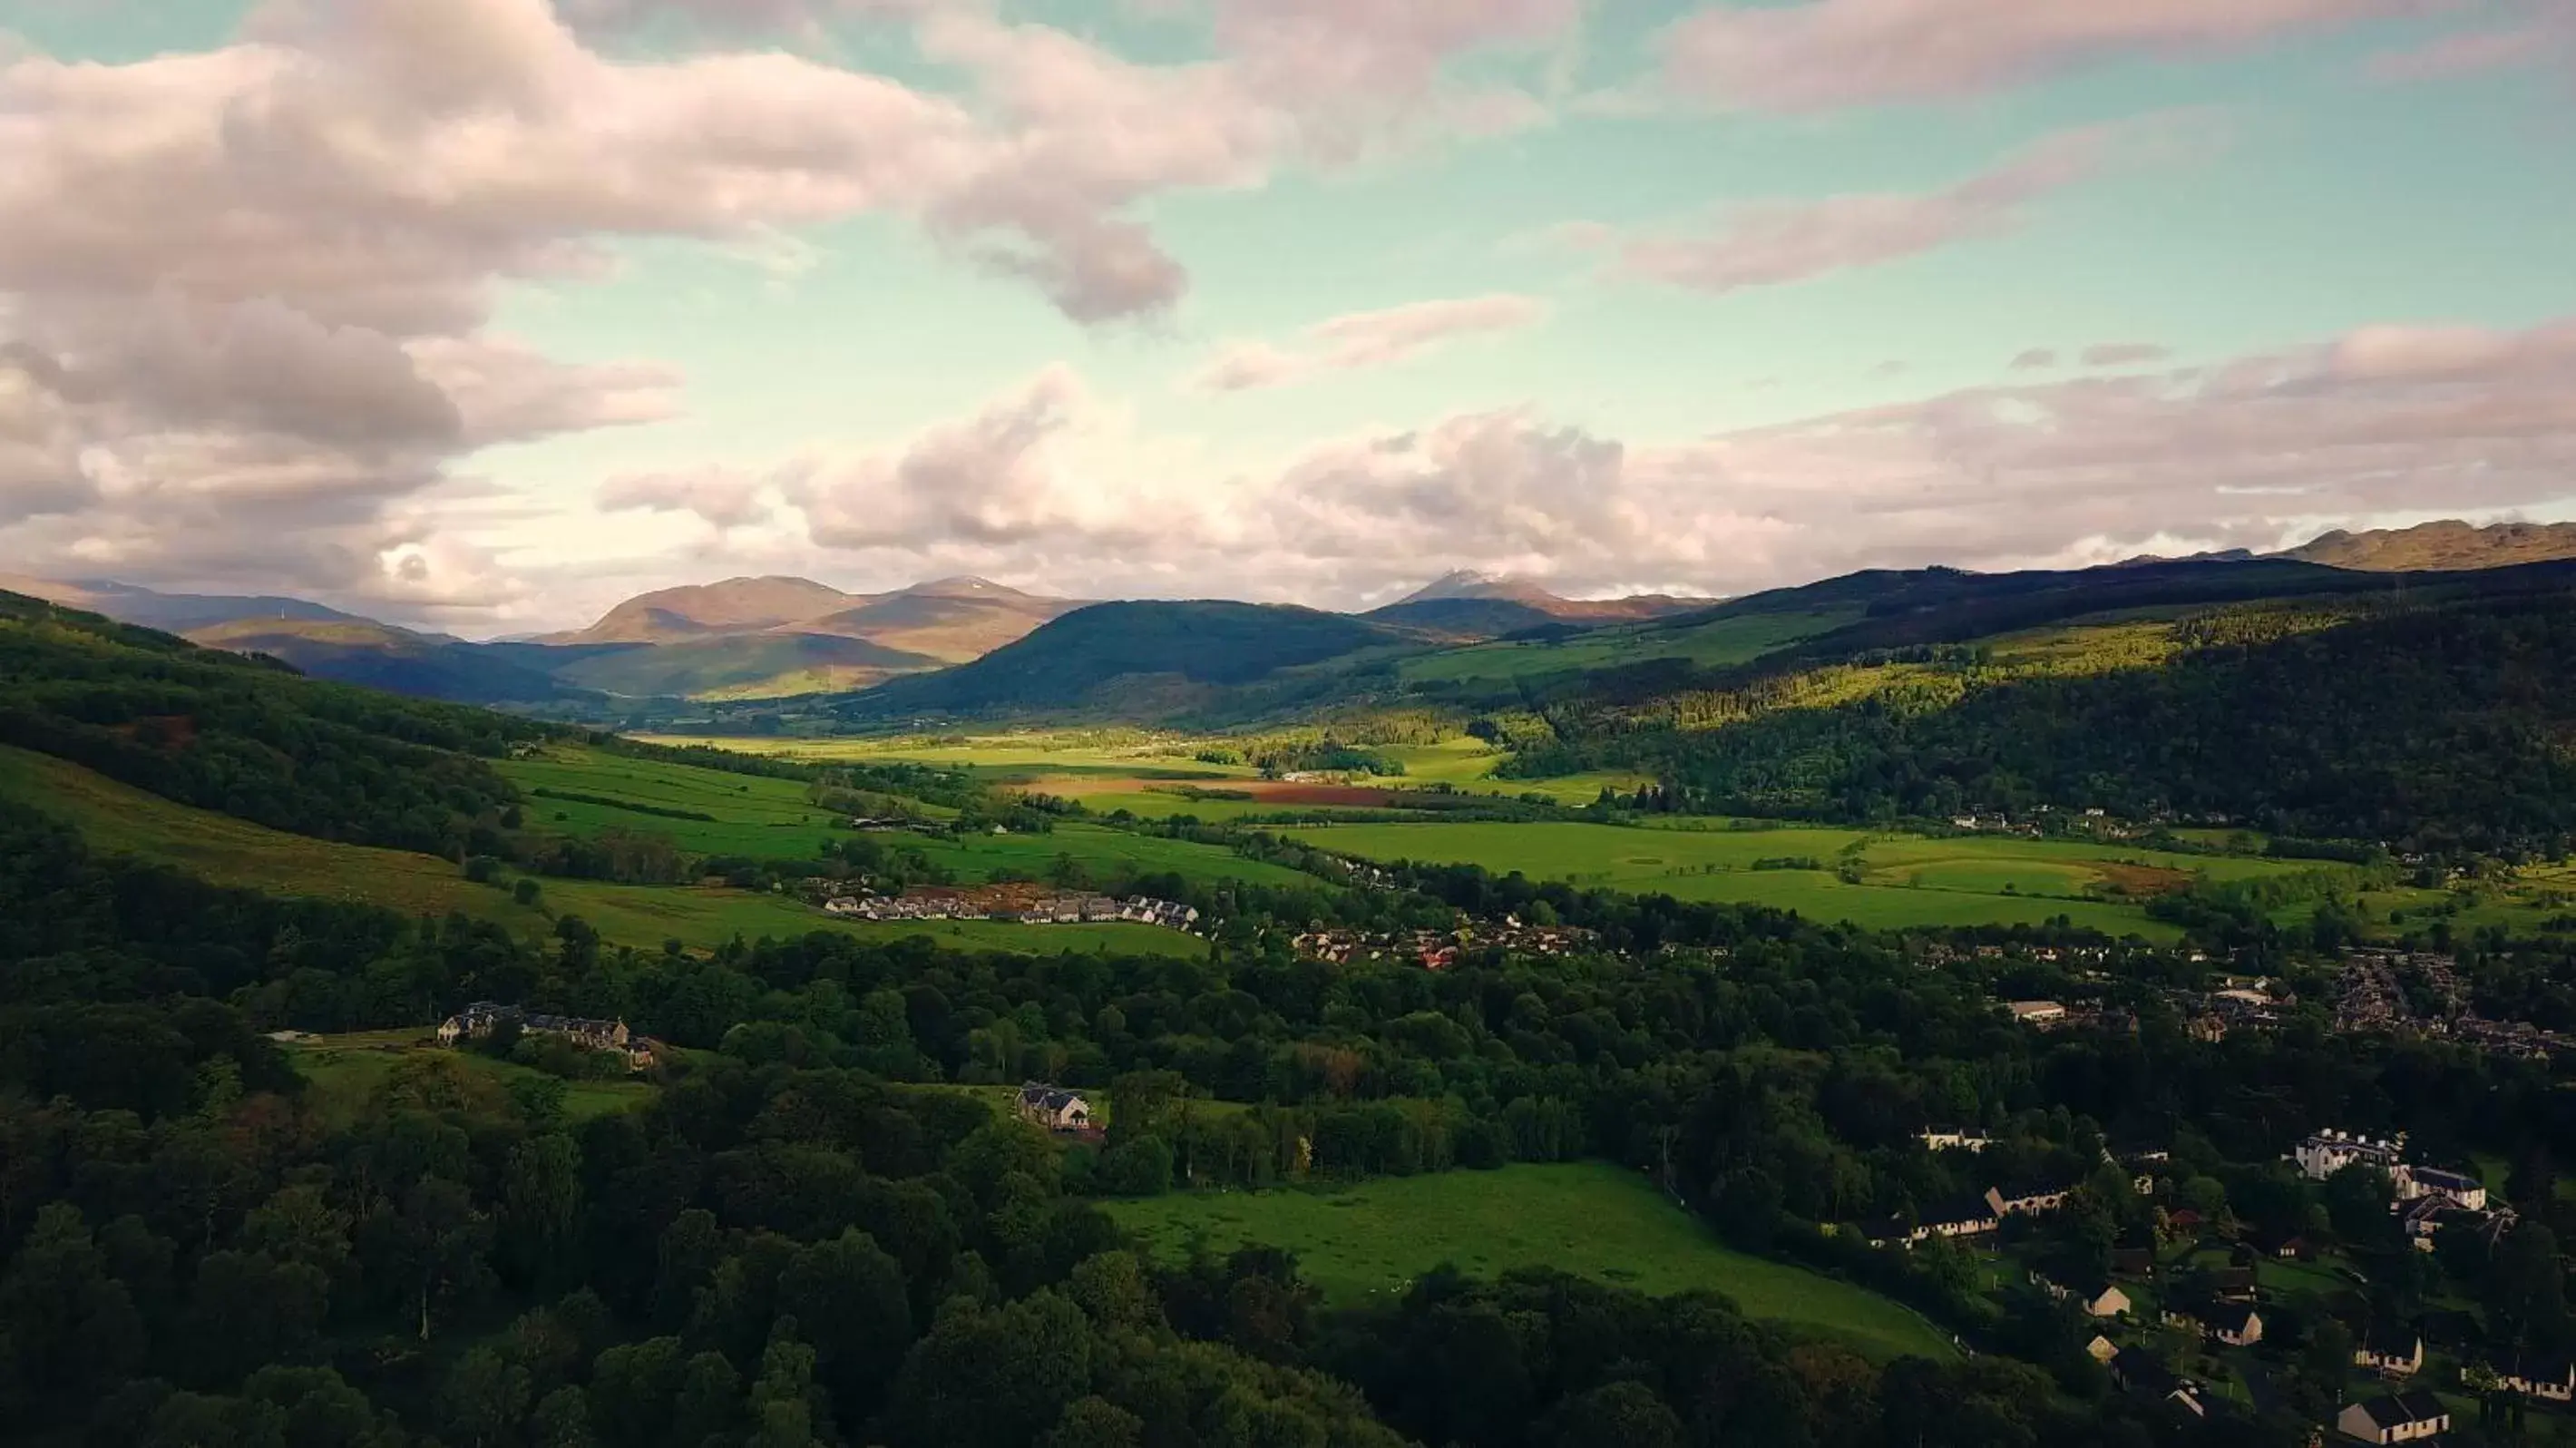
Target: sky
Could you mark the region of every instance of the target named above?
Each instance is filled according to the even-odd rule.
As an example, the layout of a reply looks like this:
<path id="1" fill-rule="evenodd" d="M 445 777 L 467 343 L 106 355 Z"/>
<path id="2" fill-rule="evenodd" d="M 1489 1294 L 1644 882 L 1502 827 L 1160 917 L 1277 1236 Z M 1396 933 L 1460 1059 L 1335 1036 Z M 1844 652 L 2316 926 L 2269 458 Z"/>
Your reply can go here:
<path id="1" fill-rule="evenodd" d="M 2066 567 L 2428 520 L 2576 519 L 2576 0 L 933 0 L 929 0 L 0 0 L 0 571 L 198 591 L 288 593 L 475 637 L 580 625 L 636 591 L 740 575 L 797 574 L 862 593 L 960 573 L 1065 597 L 1221 597 L 1367 607 L 1458 567 L 1529 575 L 1568 595 L 1741 593 L 1871 567 Z"/>

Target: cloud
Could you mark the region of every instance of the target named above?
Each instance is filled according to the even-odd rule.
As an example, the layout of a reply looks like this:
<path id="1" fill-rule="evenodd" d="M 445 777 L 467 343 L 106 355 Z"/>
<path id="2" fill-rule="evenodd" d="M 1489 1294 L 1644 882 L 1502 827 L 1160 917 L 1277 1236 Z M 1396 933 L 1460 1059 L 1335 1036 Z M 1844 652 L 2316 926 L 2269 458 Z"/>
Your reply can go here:
<path id="1" fill-rule="evenodd" d="M 2376 18 L 2434 13 L 2447 8 L 2447 0 L 2120 0 L 2116 3 L 2036 3 L 2032 0 L 1811 0 L 1791 5 L 1712 4 L 1663 32 L 1665 82 L 1673 89 L 1732 107 L 1792 111 L 1968 99 L 2082 68 L 2134 58 L 2171 58 L 2230 53 Z"/>
<path id="2" fill-rule="evenodd" d="M 685 473 L 629 474 L 614 478 L 601 486 L 595 501 L 603 512 L 636 511 L 694 514 L 720 529 L 733 529 L 767 522 L 774 512 L 767 498 L 770 487 L 767 479 L 723 467 L 708 467 Z"/>
<path id="3" fill-rule="evenodd" d="M 2113 158 L 2115 136 L 2106 130 L 2071 132 L 2031 148 L 2001 166 L 1936 191 L 1832 196 L 1814 200 L 1763 201 L 1736 207 L 1714 231 L 1593 237 L 1613 247 L 1615 273 L 1713 294 L 1791 283 L 1846 270 L 1875 266 L 1931 252 L 1964 241 L 2006 233 L 2024 224 L 2032 203 L 2098 175 Z"/>
<path id="4" fill-rule="evenodd" d="M 2087 367 L 2113 367 L 2166 361 L 2173 355 L 2170 349 L 2157 344 L 2132 342 L 2097 344 L 2086 348 L 2080 356 Z"/>
<path id="5" fill-rule="evenodd" d="M 2522 331 L 2388 325 L 2204 368 L 2069 377 L 1976 388 L 1673 443 L 1634 443 L 1514 407 L 1318 441 L 1263 469 L 1226 478 L 1180 465 L 1118 426 L 1080 381 L 1060 368 L 897 447 L 786 463 L 767 476 L 805 515 L 794 543 L 839 566 L 994 568 L 1071 595 L 1225 595 L 1359 603 L 1437 565 L 1538 573 L 1569 593 L 1595 593 L 1648 577 L 1705 592 L 1735 592 L 1883 566 L 2080 566 L 2154 549 L 2279 546 L 2333 526 L 2412 520 L 2433 497 L 2444 511 L 2492 514 L 2562 506 L 2576 471 L 2576 319 Z"/>
<path id="6" fill-rule="evenodd" d="M 1324 372 L 1361 370 L 1405 362 L 1461 337 L 1496 334 L 1536 325 L 1550 313 L 1547 304 L 1532 297 L 1501 294 L 1470 298 L 1428 301 L 1332 318 L 1303 330 L 1300 349 L 1288 350 L 1255 340 L 1229 345 L 1187 381 L 1188 390 L 1215 393 L 1257 390 L 1287 385 Z"/>
<path id="7" fill-rule="evenodd" d="M 2009 364 L 2011 369 L 2017 371 L 2048 370 L 2059 366 L 2060 356 L 2055 349 L 2035 348 L 2026 350 L 2016 355 Z"/>
<path id="8" fill-rule="evenodd" d="M 2527 21 L 2455 31 L 2414 48 L 2382 54 L 2368 68 L 2374 78 L 2394 82 L 2441 81 L 2505 70 L 2558 66 L 2576 68 L 2576 13 L 2560 8 L 2540 8 Z"/>
<path id="9" fill-rule="evenodd" d="M 1579 5 L 1523 0 L 1283 17 L 1246 6 L 1219 14 L 1220 52 L 1203 62 L 1140 65 L 1051 26 L 1007 23 L 985 4 L 875 0 L 719 5 L 703 0 L 259 0 L 229 46 L 120 64 L 69 64 L 26 49 L 0 53 L 0 344 L 38 360 L 12 369 L 0 405 L 0 551 L 109 563 L 148 583 L 291 585 L 330 596 L 435 599 L 438 569 L 455 569 L 459 599 L 508 589 L 470 544 L 435 535 L 442 491 L 479 448 L 673 416 L 681 379 L 650 360 L 555 360 L 488 330 L 505 288 L 574 285 L 612 273 L 620 240 L 666 236 L 796 266 L 804 228 L 868 213 L 912 222 L 963 260 L 1029 285 L 1086 325 L 1161 316 L 1187 291 L 1188 273 L 1135 212 L 1169 192 L 1255 188 L 1289 165 L 1335 165 L 1469 132 L 1536 105 L 1524 85 L 1450 69 L 1487 49 L 1539 46 Z M 708 43 L 862 13 L 893 22 L 940 91 L 811 55 L 735 50 L 612 52 L 612 41 L 678 26 Z M 281 551 L 289 514 L 240 502 L 294 497 L 309 530 Z"/>

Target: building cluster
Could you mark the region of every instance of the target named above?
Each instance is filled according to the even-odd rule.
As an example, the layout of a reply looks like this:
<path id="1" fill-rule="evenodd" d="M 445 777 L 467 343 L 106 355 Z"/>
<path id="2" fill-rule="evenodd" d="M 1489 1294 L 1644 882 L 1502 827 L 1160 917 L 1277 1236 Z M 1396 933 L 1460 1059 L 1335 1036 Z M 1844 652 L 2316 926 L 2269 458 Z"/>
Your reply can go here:
<path id="1" fill-rule="evenodd" d="M 2491 1201 L 2484 1185 L 2473 1176 L 2405 1161 L 2403 1135 L 2380 1141 L 2328 1128 L 2309 1137 L 2290 1153 L 2304 1176 L 2319 1182 L 2353 1166 L 2382 1173 L 2390 1183 L 2390 1210 L 2402 1216 L 2405 1235 L 2421 1250 L 2432 1251 L 2435 1237 L 2442 1232 L 2475 1232 L 2491 1242 L 2510 1229 L 2516 1217 L 2511 1208 Z"/>
<path id="2" fill-rule="evenodd" d="M 1087 1133 L 1096 1129 L 1091 1104 L 1079 1093 L 1066 1088 L 1035 1081 L 1024 1082 L 1014 1099 L 1014 1113 L 1020 1119 L 1053 1132 L 1066 1133 Z"/>
<path id="3" fill-rule="evenodd" d="M 835 917 L 881 921 L 991 920 L 1025 924 L 1138 923 L 1185 931 L 1192 930 L 1200 916 L 1196 909 L 1180 903 L 1141 896 L 1123 899 L 1091 893 L 1039 891 L 1026 886 L 997 885 L 971 889 L 919 889 L 900 896 L 845 896 L 828 899 L 821 908 Z"/>
<path id="4" fill-rule="evenodd" d="M 2576 1055 L 2576 1034 L 2552 1030 L 2524 1021 L 2498 1021 L 2479 1016 L 2451 955 L 2379 949 L 2350 949 L 2343 954 L 2333 1023 L 2341 1032 L 2398 1031 L 2456 1041 L 2492 1055 L 2539 1061 Z M 2430 1002 L 2431 1011 L 2419 1010 L 2407 987 L 2411 981 Z"/>
<path id="5" fill-rule="evenodd" d="M 1308 958 L 1338 964 L 1366 961 L 1414 961 L 1432 970 L 1454 965 L 1463 950 L 1496 948 L 1510 953 L 1561 956 L 1586 947 L 1594 933 L 1577 927 L 1528 925 L 1511 915 L 1500 921 L 1463 925 L 1451 931 L 1370 932 L 1343 928 L 1316 929 L 1299 933 L 1291 938 L 1291 949 Z"/>
<path id="6" fill-rule="evenodd" d="M 654 1045 L 649 1039 L 631 1032 L 622 1020 L 607 1020 L 525 1012 L 519 1007 L 478 1000 L 443 1021 L 435 1033 L 442 1045 L 454 1046 L 459 1040 L 487 1038 L 506 1023 L 515 1023 L 522 1035 L 562 1038 L 586 1050 L 615 1053 L 624 1057 L 630 1070 L 641 1070 L 655 1063 Z"/>

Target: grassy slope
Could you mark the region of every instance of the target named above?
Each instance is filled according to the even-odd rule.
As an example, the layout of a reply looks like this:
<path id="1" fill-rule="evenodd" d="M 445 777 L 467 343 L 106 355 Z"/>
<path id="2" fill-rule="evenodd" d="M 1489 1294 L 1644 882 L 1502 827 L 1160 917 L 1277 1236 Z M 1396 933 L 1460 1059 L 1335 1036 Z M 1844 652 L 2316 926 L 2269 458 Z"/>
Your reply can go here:
<path id="1" fill-rule="evenodd" d="M 742 776 L 676 764 L 630 759 L 576 747 L 554 746 L 542 758 L 510 761 L 500 768 L 531 795 L 527 813 L 537 826 L 584 836 L 612 827 L 669 837 L 683 852 L 813 860 L 826 843 L 849 837 L 832 826 L 833 814 L 806 803 L 804 785 L 795 781 Z M 908 835 L 886 837 L 888 842 L 915 847 L 965 880 L 983 881 L 1001 870 L 1041 876 L 1060 856 L 1068 856 L 1098 875 L 1125 865 L 1206 882 L 1232 880 L 1271 885 L 1313 885 L 1313 879 L 1282 867 L 1244 859 L 1215 846 L 1153 838 L 1075 822 L 1044 835 L 979 836 L 963 839 Z M 674 819 L 575 800 L 532 796 L 541 788 L 714 815 L 714 821 Z"/>
<path id="2" fill-rule="evenodd" d="M 1498 872 L 1686 899 L 1776 905 L 1819 919 L 1845 919 L 1867 927 L 2034 923 L 2062 914 L 2109 933 L 2167 938 L 2175 934 L 2130 903 L 2075 898 L 2113 862 L 2232 878 L 2300 869 L 2294 863 L 2165 854 L 2123 846 L 1998 838 L 1926 839 L 1830 828 L 1716 830 L 1632 829 L 1586 824 L 1426 824 L 1303 826 L 1290 832 L 1321 846 L 1369 858 L 1480 864 Z M 1842 850 L 1865 843 L 1863 884 L 1845 884 L 1829 872 Z M 1826 871 L 1751 869 L 1757 859 L 1813 857 Z"/>
<path id="3" fill-rule="evenodd" d="M 1459 1171 L 1327 1190 L 1184 1194 L 1103 1204 L 1113 1217 L 1167 1259 L 1182 1257 L 1196 1232 L 1218 1253 L 1249 1242 L 1295 1250 L 1302 1273 L 1337 1303 L 1401 1293 L 1412 1279 L 1446 1262 L 1481 1276 L 1530 1265 L 1551 1267 L 1657 1294 L 1708 1288 L 1730 1296 L 1749 1314 L 1829 1333 L 1882 1360 L 1907 1353 L 1948 1357 L 1950 1349 L 1924 1322 L 1882 1297 L 1815 1273 L 1725 1248 L 1642 1177 L 1609 1164 L 1517 1165 L 1494 1172 Z"/>
<path id="4" fill-rule="evenodd" d="M 337 1126 L 356 1119 L 403 1059 L 431 1052 L 502 1084 L 543 1075 L 530 1068 L 477 1053 L 441 1048 L 425 1029 L 414 1028 L 330 1036 L 289 1043 L 286 1047 L 291 1062 L 312 1086 L 316 1105 L 326 1121 Z M 575 1123 L 627 1110 L 649 1100 L 655 1089 L 648 1080 L 567 1081 L 564 1114 Z"/>
<path id="5" fill-rule="evenodd" d="M 542 908 L 519 907 L 506 890 L 472 884 L 450 862 L 423 855 L 320 841 L 177 805 L 44 756 L 0 747 L 0 793 L 63 818 L 99 846 L 170 864 L 216 883 L 299 897 L 360 901 L 422 915 L 458 911 L 532 935 L 550 929 L 554 913 L 581 915 L 612 942 L 650 947 L 673 937 L 692 947 L 711 948 L 736 936 L 790 938 L 821 930 L 844 931 L 882 940 L 928 935 L 954 947 L 1047 954 L 1063 950 L 1196 956 L 1205 943 L 1176 932 L 1129 924 L 1030 926 L 996 922 L 928 924 L 837 922 L 787 898 L 720 889 L 626 886 L 564 880 L 545 880 Z"/>

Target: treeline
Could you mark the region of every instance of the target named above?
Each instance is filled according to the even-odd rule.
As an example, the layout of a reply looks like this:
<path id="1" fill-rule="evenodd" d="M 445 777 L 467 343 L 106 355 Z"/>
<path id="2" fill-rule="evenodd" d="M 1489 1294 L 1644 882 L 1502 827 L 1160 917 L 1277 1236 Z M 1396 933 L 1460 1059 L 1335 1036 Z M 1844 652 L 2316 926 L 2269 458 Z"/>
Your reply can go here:
<path id="1" fill-rule="evenodd" d="M 2104 807 L 2129 818 L 2220 817 L 2282 836 L 2511 857 L 2564 854 L 2576 832 L 2576 765 L 2560 745 L 2576 705 L 2576 601 L 2562 593 L 2378 617 L 2312 632 L 2209 642 L 2161 667 L 2070 678 L 2026 678 L 1973 690 L 1949 707 L 1912 710 L 1881 699 L 1771 713 L 1707 731 L 1646 730 L 1570 743 L 1521 762 L 1523 771 L 1559 772 L 1613 766 L 1652 768 L 1696 810 L 1852 820 L 1940 817 L 1981 809 Z"/>

